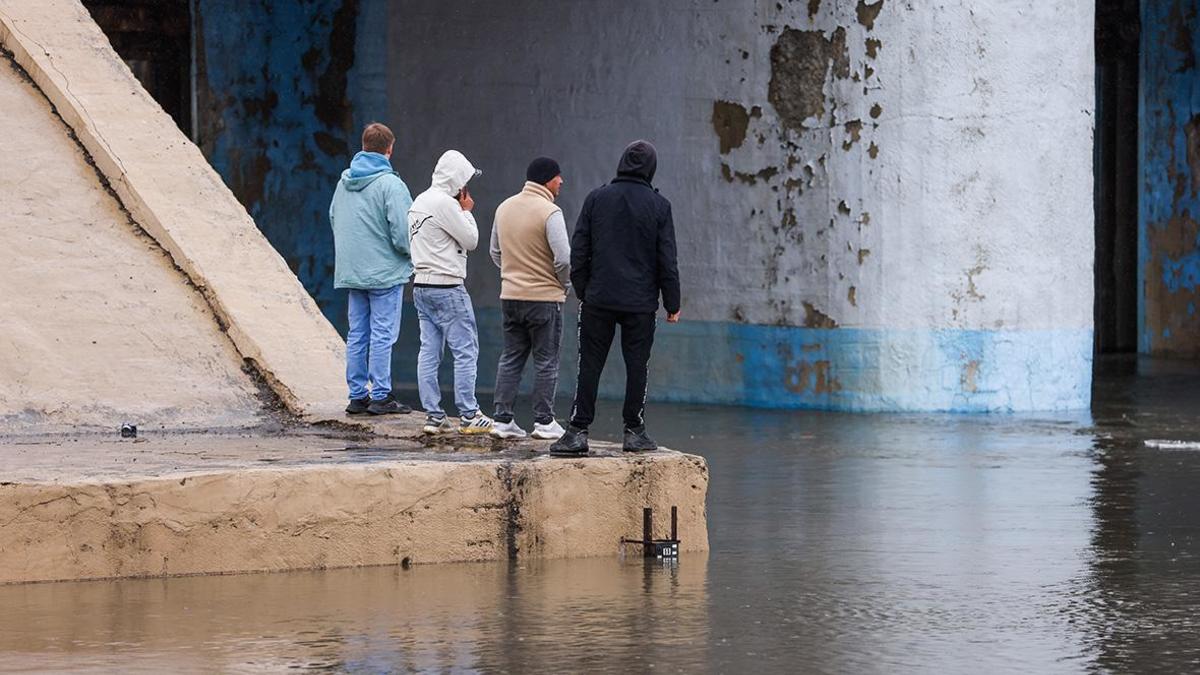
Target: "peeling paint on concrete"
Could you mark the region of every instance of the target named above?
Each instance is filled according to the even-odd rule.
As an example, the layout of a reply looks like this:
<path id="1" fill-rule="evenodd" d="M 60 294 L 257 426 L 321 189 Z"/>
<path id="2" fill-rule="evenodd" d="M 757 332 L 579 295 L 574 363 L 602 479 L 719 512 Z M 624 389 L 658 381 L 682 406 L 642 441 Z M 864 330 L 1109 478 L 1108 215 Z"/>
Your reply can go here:
<path id="1" fill-rule="evenodd" d="M 837 328 L 839 324 L 830 317 L 818 309 L 811 302 L 805 301 L 801 303 L 805 313 L 804 326 L 810 328 L 821 328 L 826 329 Z"/>
<path id="2" fill-rule="evenodd" d="M 844 126 L 845 131 L 849 137 L 842 143 L 842 149 L 848 151 L 852 148 L 854 144 L 860 140 L 863 127 L 863 122 L 857 119 L 846 122 Z"/>
<path id="3" fill-rule="evenodd" d="M 882 41 L 874 37 L 865 39 L 865 52 L 868 58 L 874 59 L 878 57 L 878 53 L 882 46 Z"/>
<path id="4" fill-rule="evenodd" d="M 733 149 L 741 146 L 746 138 L 746 133 L 750 120 L 750 113 L 741 104 L 719 100 L 713 102 L 712 123 L 719 140 L 720 154 L 727 154 Z"/>
<path id="5" fill-rule="evenodd" d="M 1200 292 L 1200 225 L 1186 208 L 1182 213 L 1169 219 L 1163 226 L 1147 228 L 1147 247 L 1154 252 L 1145 271 L 1146 322 L 1153 334 L 1156 352 L 1174 355 L 1188 355 L 1196 346 L 1192 339 L 1195 334 L 1195 303 Z"/>
<path id="6" fill-rule="evenodd" d="M 821 3 L 821 0 L 808 0 L 808 17 L 810 21 L 814 19 L 819 11 Z"/>
<path id="7" fill-rule="evenodd" d="M 1193 36 L 1200 25 L 1195 4 L 1186 0 L 1143 3 L 1142 8 L 1141 106 L 1144 111 L 1141 121 L 1140 159 L 1142 190 L 1139 200 L 1139 318 L 1140 350 L 1154 354 L 1191 357 L 1200 356 L 1200 318 L 1191 310 L 1200 299 L 1200 228 L 1195 220 L 1200 216 L 1200 105 L 1195 84 L 1200 51 Z"/>
<path id="8" fill-rule="evenodd" d="M 760 181 L 767 181 L 780 172 L 779 169 L 773 166 L 764 168 L 756 172 L 752 173 L 737 171 L 732 170 L 727 164 L 722 163 L 721 168 L 722 176 L 726 181 L 731 183 L 736 180 L 747 185 L 754 185 Z"/>
<path id="9" fill-rule="evenodd" d="M 857 21 L 869 31 L 874 29 L 874 25 L 877 18 L 883 7 L 884 0 L 878 0 L 874 3 L 868 3 L 867 0 L 859 0 L 856 9 Z"/>
<path id="10" fill-rule="evenodd" d="M 826 101 L 823 91 L 827 74 L 832 72 L 834 76 L 844 78 L 849 76 L 849 59 L 846 49 L 846 30 L 838 26 L 829 38 L 819 31 L 802 31 L 786 27 L 770 50 L 771 76 L 768 88 L 768 98 L 785 126 L 798 130 L 804 130 L 806 119 L 823 117 L 826 111 Z"/>
<path id="11" fill-rule="evenodd" d="M 1200 188 L 1200 112 L 1186 122 L 1184 126 L 1184 134 L 1186 153 L 1185 157 L 1191 180 L 1191 190 L 1194 196 Z"/>
<path id="12" fill-rule="evenodd" d="M 793 344 L 783 343 L 777 347 L 782 364 L 780 371 L 784 388 L 793 394 L 800 395 L 811 394 L 817 396 L 824 396 L 841 391 L 841 384 L 833 374 L 832 365 L 829 360 L 804 356 L 797 358 L 794 353 Z M 823 352 L 823 344 L 803 344 L 800 351 L 805 355 Z"/>
<path id="13" fill-rule="evenodd" d="M 963 391 L 971 393 L 978 391 L 977 380 L 979 374 L 980 364 L 979 360 L 970 360 L 964 365 L 961 378 L 961 384 Z"/>

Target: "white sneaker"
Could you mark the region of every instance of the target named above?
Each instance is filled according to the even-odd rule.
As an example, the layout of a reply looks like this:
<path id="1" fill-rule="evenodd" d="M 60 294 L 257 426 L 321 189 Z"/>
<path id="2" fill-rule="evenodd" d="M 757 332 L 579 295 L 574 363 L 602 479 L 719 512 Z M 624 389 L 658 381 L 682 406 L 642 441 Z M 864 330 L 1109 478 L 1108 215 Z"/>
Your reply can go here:
<path id="1" fill-rule="evenodd" d="M 565 429 L 555 419 L 546 424 L 535 423 L 532 437 L 545 440 L 556 440 L 564 435 Z"/>
<path id="2" fill-rule="evenodd" d="M 504 439 L 510 439 L 525 438 L 528 434 L 514 420 L 509 422 L 502 422 L 496 421 L 490 432 L 491 435 Z"/>
<path id="3" fill-rule="evenodd" d="M 473 417 L 460 417 L 461 422 L 459 428 L 459 432 L 463 434 L 488 434 L 492 429 L 494 425 L 494 421 L 490 418 L 477 411 Z"/>

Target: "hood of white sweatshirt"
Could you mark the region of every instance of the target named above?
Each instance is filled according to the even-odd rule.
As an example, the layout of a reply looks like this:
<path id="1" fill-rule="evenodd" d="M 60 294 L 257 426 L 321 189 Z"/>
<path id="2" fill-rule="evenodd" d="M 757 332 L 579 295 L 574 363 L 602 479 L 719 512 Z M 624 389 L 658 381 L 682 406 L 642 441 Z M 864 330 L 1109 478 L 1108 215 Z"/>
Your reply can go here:
<path id="1" fill-rule="evenodd" d="M 483 173 L 476 169 L 466 158 L 463 154 L 455 150 L 447 150 L 439 159 L 432 175 L 431 188 L 438 190 L 453 197 L 473 178 Z"/>

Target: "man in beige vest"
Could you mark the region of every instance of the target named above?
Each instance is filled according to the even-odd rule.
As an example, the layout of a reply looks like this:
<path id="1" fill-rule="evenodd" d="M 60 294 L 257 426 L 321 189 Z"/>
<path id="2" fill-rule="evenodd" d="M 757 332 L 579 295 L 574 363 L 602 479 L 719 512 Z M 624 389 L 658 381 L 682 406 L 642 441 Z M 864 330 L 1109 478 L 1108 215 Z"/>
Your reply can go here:
<path id="1" fill-rule="evenodd" d="M 532 353 L 535 371 L 533 392 L 534 438 L 554 440 L 562 436 L 564 430 L 554 417 L 553 406 L 557 385 L 562 327 L 562 309 L 569 277 L 570 248 L 563 211 L 554 203 L 563 182 L 559 166 L 555 160 L 540 156 L 529 164 L 523 190 L 500 204 L 496 211 L 491 237 L 490 251 L 492 259 L 500 269 L 504 348 L 499 361 L 495 392 L 495 422 L 491 434 L 503 438 L 523 438 L 527 433 L 514 421 L 513 406 L 526 360 Z"/>

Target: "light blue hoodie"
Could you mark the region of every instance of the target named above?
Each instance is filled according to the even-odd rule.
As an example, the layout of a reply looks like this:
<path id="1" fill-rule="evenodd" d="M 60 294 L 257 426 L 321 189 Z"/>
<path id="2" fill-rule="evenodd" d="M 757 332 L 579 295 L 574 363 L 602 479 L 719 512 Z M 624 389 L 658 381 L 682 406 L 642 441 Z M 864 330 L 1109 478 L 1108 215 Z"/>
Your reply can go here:
<path id="1" fill-rule="evenodd" d="M 335 288 L 362 289 L 384 289 L 409 282 L 413 273 L 406 213 L 413 202 L 408 187 L 392 169 L 389 159 L 380 153 L 361 151 L 354 156 L 348 169 L 343 172 L 336 188 L 330 208 L 330 219 L 335 243 Z"/>

